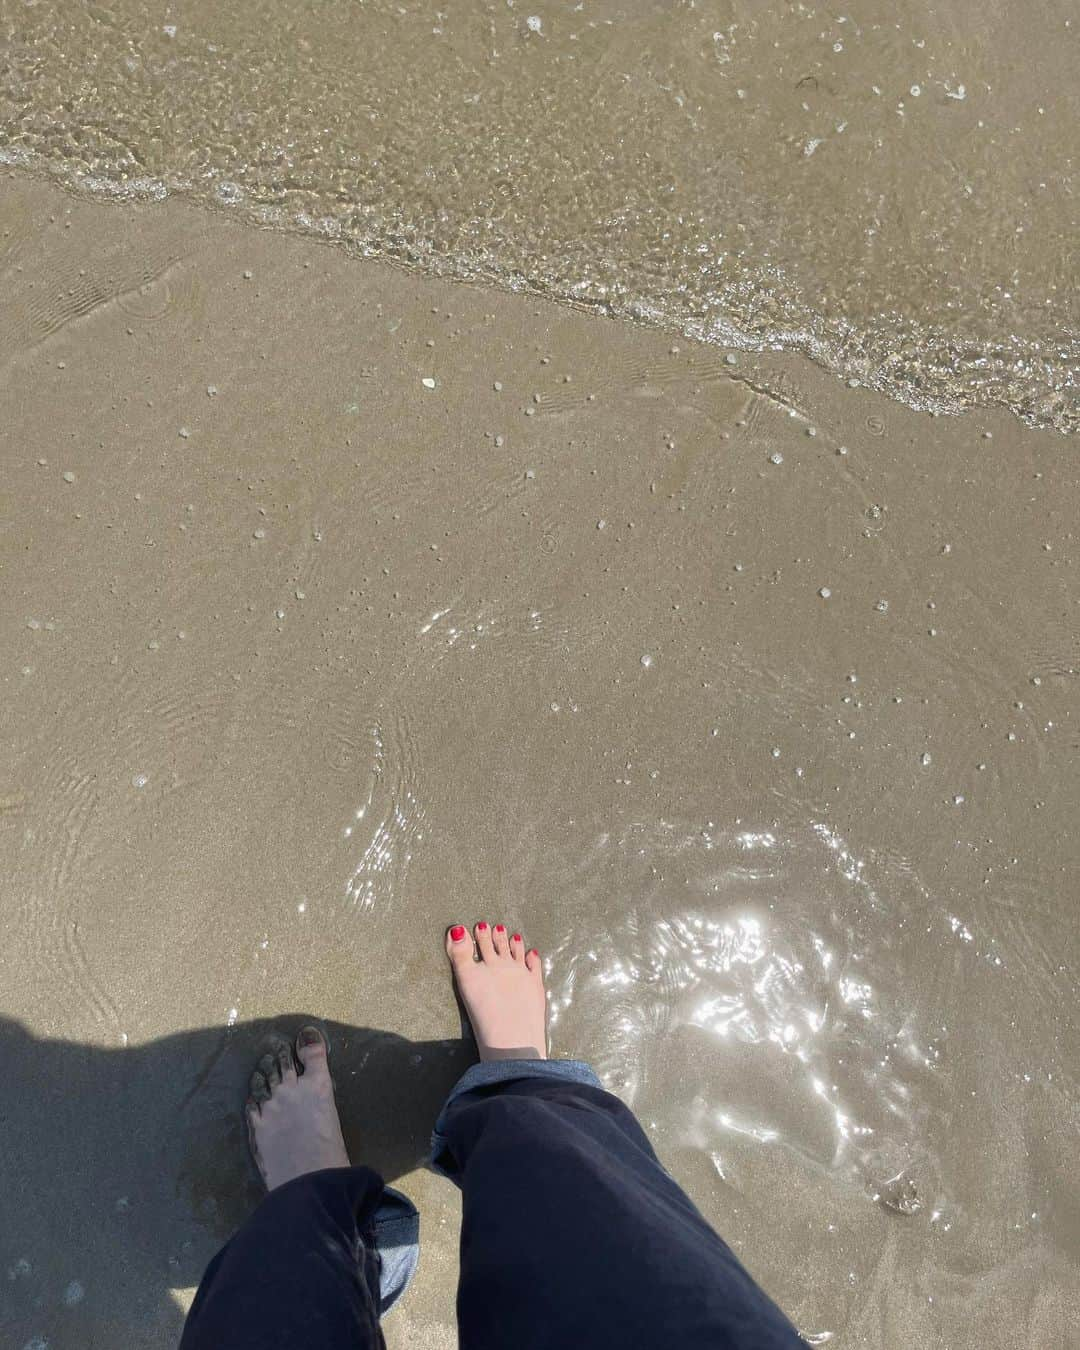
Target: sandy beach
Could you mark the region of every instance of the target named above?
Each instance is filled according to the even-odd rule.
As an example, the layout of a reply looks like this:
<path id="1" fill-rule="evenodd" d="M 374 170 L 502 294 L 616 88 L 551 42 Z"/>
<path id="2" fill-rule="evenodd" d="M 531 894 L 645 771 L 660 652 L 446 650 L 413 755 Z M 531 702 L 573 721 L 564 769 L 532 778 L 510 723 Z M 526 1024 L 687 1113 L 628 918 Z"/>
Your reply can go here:
<path id="1" fill-rule="evenodd" d="M 416 275 L 184 205 L 104 205 L 10 173 L 0 189 L 1 300 L 0 667 L 0 1006 L 5 1070 L 0 1171 L 4 1344 L 155 1349 L 173 1345 L 204 1263 L 259 1194 L 239 1121 L 245 1073 L 265 1029 L 315 1017 L 329 1030 L 349 1147 L 407 1190 L 424 1212 L 422 1270 L 386 1329 L 391 1348 L 452 1346 L 458 1199 L 423 1167 L 427 1132 L 442 1095 L 468 1061 L 440 940 L 447 922 L 504 916 L 548 958 L 554 1052 L 587 1058 L 640 1115 L 664 1161 L 811 1342 L 864 1346 L 1066 1346 L 1078 1319 L 1077 1101 L 1078 461 L 1071 441 L 1000 412 L 935 418 L 839 380 L 796 355 L 735 353 L 511 294 Z"/>

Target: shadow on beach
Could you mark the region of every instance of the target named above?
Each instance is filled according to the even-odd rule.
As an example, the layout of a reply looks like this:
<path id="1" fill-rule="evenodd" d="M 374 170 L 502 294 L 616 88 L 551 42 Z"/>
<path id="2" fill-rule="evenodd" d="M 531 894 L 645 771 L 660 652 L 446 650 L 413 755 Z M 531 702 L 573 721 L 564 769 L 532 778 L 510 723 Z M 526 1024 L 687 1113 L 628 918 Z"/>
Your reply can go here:
<path id="1" fill-rule="evenodd" d="M 326 1031 L 349 1156 L 374 1166 L 390 1182 L 427 1161 L 431 1128 L 450 1087 L 476 1056 L 472 1040 L 413 1042 L 384 1031 L 335 1023 L 301 1013 L 222 1027 L 185 1031 L 132 1047 L 108 1049 L 32 1036 L 19 1022 L 0 1018 L 0 1308 L 0 1342 L 16 1350 L 47 1345 L 52 1350 L 176 1345 L 184 1319 L 170 1291 L 195 1286 L 208 1259 L 257 1203 L 263 1191 L 248 1150 L 242 1112 L 248 1077 L 272 1030 L 293 1036 L 304 1023 L 314 1022 Z"/>

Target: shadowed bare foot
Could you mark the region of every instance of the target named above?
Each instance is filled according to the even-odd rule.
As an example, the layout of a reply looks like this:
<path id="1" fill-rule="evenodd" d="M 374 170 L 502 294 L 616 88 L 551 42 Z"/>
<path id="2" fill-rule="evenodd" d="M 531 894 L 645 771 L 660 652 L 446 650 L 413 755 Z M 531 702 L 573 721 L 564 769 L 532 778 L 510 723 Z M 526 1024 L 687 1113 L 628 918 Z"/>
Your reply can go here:
<path id="1" fill-rule="evenodd" d="M 493 929 L 484 921 L 475 926 L 473 938 L 462 925 L 451 926 L 446 935 L 446 949 L 478 1044 L 481 1061 L 517 1058 L 546 1058 L 546 1006 L 541 958 L 534 948 L 526 952 L 521 934 L 508 935 L 505 925 L 499 923 Z"/>
<path id="2" fill-rule="evenodd" d="M 262 1057 L 250 1081 L 246 1111 L 251 1147 L 257 1166 L 270 1191 L 307 1172 L 350 1165 L 343 1140 L 327 1059 L 329 1046 L 317 1027 L 304 1027 L 298 1035 L 295 1049 L 282 1039 L 273 1052 Z"/>

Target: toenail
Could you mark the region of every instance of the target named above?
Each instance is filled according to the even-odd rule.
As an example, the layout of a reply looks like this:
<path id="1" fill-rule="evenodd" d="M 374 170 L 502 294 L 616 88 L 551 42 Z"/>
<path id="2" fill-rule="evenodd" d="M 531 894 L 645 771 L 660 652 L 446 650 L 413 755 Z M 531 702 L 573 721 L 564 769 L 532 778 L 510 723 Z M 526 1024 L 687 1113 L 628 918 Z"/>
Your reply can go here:
<path id="1" fill-rule="evenodd" d="M 486 922 L 481 921 L 477 925 L 477 932 L 483 932 L 487 930 L 488 926 Z"/>
<path id="2" fill-rule="evenodd" d="M 505 925 L 501 924 L 496 924 L 495 931 L 501 933 L 506 932 Z"/>
<path id="3" fill-rule="evenodd" d="M 527 954 L 539 958 L 539 952 L 535 948 L 530 950 Z"/>
<path id="4" fill-rule="evenodd" d="M 461 942 L 464 938 L 467 930 L 462 926 L 458 925 L 450 928 L 450 937 L 453 942 Z"/>
<path id="5" fill-rule="evenodd" d="M 320 1032 L 315 1027 L 306 1027 L 301 1030 L 299 1037 L 299 1044 L 302 1046 L 309 1046 L 321 1043 L 323 1038 Z"/>
<path id="6" fill-rule="evenodd" d="M 512 935 L 512 941 L 519 942 L 524 941 L 520 933 L 516 933 Z"/>

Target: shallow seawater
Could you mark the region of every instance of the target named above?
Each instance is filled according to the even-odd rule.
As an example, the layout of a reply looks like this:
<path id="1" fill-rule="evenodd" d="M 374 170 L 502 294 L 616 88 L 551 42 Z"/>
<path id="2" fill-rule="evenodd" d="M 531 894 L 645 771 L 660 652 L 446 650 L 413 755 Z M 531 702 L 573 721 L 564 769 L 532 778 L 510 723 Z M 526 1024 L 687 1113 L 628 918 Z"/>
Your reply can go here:
<path id="1" fill-rule="evenodd" d="M 175 1346 L 182 1298 L 257 1194 L 237 1113 L 246 1073 L 267 1027 L 326 1022 L 350 1147 L 419 1199 L 427 1225 L 419 1284 L 386 1328 L 391 1346 L 452 1346 L 457 1201 L 421 1167 L 433 1112 L 465 1061 L 440 942 L 447 922 L 506 918 L 545 953 L 554 1052 L 585 1057 L 634 1106 L 667 1166 L 814 1345 L 1068 1346 L 1080 1287 L 1077 850 L 1080 466 L 1061 430 L 1075 425 L 1069 164 L 1061 129 L 1077 95 L 1065 69 L 1070 16 L 727 5 L 468 5 L 444 14 L 410 5 L 179 7 L 176 11 L 39 3 L 3 9 L 0 152 L 17 165 L 0 183 L 0 688 L 0 1063 L 0 1340 L 22 1347 Z M 524 291 L 644 322 L 612 324 Z M 319 246 L 315 233 L 410 270 Z"/>
<path id="2" fill-rule="evenodd" d="M 38 0 L 3 9 L 4 68 L 0 86 L 0 157 L 84 189 L 130 200 L 180 194 L 260 222 L 338 239 L 355 250 L 461 279 L 486 280 L 743 349 L 791 349 L 916 407 L 944 412 L 989 405 L 1009 407 L 1034 425 L 1077 429 L 1076 142 L 1080 105 L 1074 58 L 1077 16 L 1068 0 L 1023 9 L 1005 4 L 896 5 L 864 0 L 847 7 L 740 0 L 679 3 L 470 0 L 441 9 L 416 0 L 279 4 L 250 0 L 224 6 L 207 0 L 150 11 L 131 0 L 84 3 Z"/>

